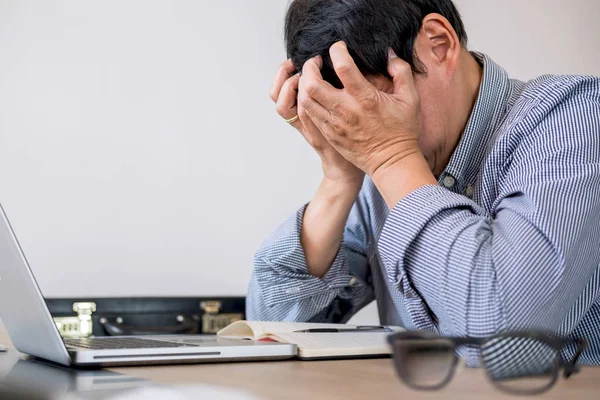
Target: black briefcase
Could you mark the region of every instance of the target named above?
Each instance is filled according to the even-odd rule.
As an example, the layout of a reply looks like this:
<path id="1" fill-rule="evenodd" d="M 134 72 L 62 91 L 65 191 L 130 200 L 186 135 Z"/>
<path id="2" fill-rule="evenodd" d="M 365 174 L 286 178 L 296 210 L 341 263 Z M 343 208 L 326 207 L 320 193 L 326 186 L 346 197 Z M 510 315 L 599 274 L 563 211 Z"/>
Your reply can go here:
<path id="1" fill-rule="evenodd" d="M 213 297 L 209 298 L 118 298 L 46 299 L 47 305 L 63 338 L 77 338 L 93 336 L 115 336 L 177 334 L 212 334 L 235 321 L 244 319 L 245 309 L 245 297 Z"/>

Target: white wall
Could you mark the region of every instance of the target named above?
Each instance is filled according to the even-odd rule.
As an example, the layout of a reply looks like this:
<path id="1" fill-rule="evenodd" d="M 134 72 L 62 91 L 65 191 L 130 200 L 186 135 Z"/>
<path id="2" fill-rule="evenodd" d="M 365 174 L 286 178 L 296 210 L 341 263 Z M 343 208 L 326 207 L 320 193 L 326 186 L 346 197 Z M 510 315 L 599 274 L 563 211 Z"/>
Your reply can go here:
<path id="1" fill-rule="evenodd" d="M 598 43 L 600 36 L 600 0 L 454 0 L 462 15 L 470 38 L 470 49 L 486 52 L 505 68 L 512 77 L 520 79 L 531 79 L 545 73 L 564 74 L 585 74 L 600 75 L 600 47 Z"/>
<path id="2" fill-rule="evenodd" d="M 0 0 L 0 197 L 46 296 L 196 295 L 245 294 L 254 252 L 264 236 L 311 196 L 320 176 L 318 161 L 303 140 L 276 115 L 267 94 L 273 73 L 283 58 L 282 20 L 286 4 L 285 0 L 179 0 L 175 1 L 123 0 L 98 1 Z M 545 72 L 600 73 L 600 54 L 598 50 L 600 2 L 593 0 L 456 0 L 466 21 L 472 48 L 489 53 L 515 77 L 528 78 Z M 375 307 L 370 307 L 359 319 L 367 322 L 375 318 Z"/>
<path id="3" fill-rule="evenodd" d="M 245 294 L 254 251 L 268 232 L 307 199 L 318 178 L 318 166 L 310 150 L 274 112 L 268 93 L 271 78 L 284 56 L 281 31 L 285 2 L 277 0 L 161 1 L 95 1 L 1 0 L 0 11 L 0 196 L 46 296 Z"/>

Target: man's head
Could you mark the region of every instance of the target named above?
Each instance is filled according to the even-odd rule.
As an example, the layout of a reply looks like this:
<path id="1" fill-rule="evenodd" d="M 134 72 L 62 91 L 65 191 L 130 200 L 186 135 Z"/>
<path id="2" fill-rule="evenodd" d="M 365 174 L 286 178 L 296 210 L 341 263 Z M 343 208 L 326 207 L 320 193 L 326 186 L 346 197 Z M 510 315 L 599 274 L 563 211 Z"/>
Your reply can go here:
<path id="1" fill-rule="evenodd" d="M 293 0 L 287 13 L 285 33 L 287 52 L 297 69 L 301 70 L 305 62 L 317 55 L 322 55 L 324 59 L 323 73 L 325 78 L 336 87 L 340 86 L 328 55 L 330 46 L 337 41 L 345 41 L 351 54 L 360 70 L 366 75 L 387 75 L 388 49 L 393 49 L 398 56 L 410 64 L 416 74 L 426 72 L 415 51 L 415 42 L 422 27 L 424 18 L 429 14 L 436 13 L 446 18 L 456 33 L 462 45 L 466 47 L 467 35 L 458 11 L 451 0 Z"/>
<path id="2" fill-rule="evenodd" d="M 464 70 L 476 63 L 465 49 L 467 41 L 467 35 L 459 13 L 451 0 L 293 0 L 286 16 L 285 37 L 288 56 L 299 71 L 307 60 L 320 54 L 323 58 L 322 74 L 324 79 L 336 87 L 341 88 L 341 84 L 334 71 L 329 54 L 330 46 L 339 41 L 344 41 L 357 66 L 376 86 L 385 91 L 392 90 L 387 71 L 389 48 L 412 67 L 422 104 L 423 126 L 421 145 L 426 156 L 439 151 L 439 146 L 448 146 L 447 139 L 441 136 L 450 136 L 449 131 L 461 130 L 465 127 L 456 127 L 457 103 L 468 101 L 472 107 L 473 98 L 465 99 L 464 87 L 468 78 Z M 461 113 L 461 119 L 468 119 L 471 109 Z"/>

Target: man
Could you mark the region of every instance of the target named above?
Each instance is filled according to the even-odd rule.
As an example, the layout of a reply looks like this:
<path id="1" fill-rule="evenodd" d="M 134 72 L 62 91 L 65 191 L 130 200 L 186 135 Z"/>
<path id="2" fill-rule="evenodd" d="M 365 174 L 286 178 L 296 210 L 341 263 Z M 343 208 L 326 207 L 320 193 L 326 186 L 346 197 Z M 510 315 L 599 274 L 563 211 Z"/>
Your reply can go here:
<path id="1" fill-rule="evenodd" d="M 600 365 L 600 102 L 600 78 L 578 76 L 545 76 L 527 83 L 509 79 L 504 70 L 485 55 L 466 51 L 467 37 L 459 15 L 451 0 L 294 0 L 286 19 L 286 44 L 291 60 L 284 63 L 276 76 L 271 94 L 280 115 L 300 131 L 321 157 L 324 178 L 312 201 L 270 236 L 256 254 L 247 310 L 250 319 L 327 322 L 342 322 L 376 298 L 382 323 L 454 335 L 483 337 L 504 330 L 541 330 L 589 340 L 590 344 L 581 361 Z"/>

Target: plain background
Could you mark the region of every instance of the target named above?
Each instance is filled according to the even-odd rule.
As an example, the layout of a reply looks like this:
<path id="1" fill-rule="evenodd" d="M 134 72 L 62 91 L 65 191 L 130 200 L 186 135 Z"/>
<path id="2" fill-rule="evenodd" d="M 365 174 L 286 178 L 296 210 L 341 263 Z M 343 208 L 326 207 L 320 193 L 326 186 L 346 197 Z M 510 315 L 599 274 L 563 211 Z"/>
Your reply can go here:
<path id="1" fill-rule="evenodd" d="M 253 261 L 253 253 L 267 234 L 311 197 L 321 177 L 317 158 L 296 132 L 281 121 L 267 95 L 273 74 L 284 57 L 282 26 L 286 0 L 114 0 L 96 1 L 0 0 L 0 197 L 46 297 L 171 295 L 175 296 L 245 295 Z M 600 0 L 456 0 L 470 36 L 470 49 L 486 52 L 507 69 L 512 78 L 528 79 L 544 73 L 600 74 L 600 52 L 598 48 Z M 375 322 L 375 309 L 372 305 L 358 317 L 361 322 Z"/>

